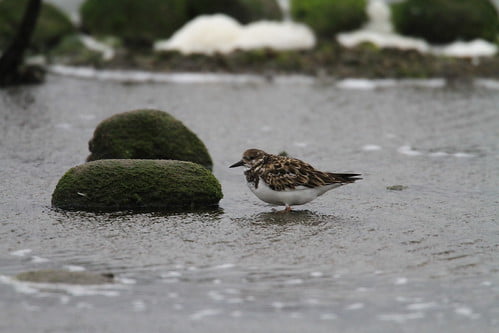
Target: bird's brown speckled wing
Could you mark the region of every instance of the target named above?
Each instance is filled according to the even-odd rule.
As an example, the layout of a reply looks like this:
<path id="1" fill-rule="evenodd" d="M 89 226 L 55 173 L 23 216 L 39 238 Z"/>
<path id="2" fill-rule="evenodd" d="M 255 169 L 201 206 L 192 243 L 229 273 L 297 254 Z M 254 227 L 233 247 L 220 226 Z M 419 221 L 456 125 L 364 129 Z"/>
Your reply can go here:
<path id="1" fill-rule="evenodd" d="M 291 190 L 301 186 L 312 188 L 337 183 L 344 183 L 345 180 L 335 176 L 334 174 L 324 172 L 317 170 L 310 165 L 300 160 L 292 158 L 273 155 L 269 155 L 267 161 L 261 166 L 259 174 L 263 181 L 272 189 L 278 191 Z"/>

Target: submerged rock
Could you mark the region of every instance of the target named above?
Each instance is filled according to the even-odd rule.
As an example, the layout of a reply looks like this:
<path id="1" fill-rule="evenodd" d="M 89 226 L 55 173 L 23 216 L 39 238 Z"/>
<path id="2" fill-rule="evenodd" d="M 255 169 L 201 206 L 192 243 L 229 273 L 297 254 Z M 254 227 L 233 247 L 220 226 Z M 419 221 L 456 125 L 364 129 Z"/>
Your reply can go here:
<path id="1" fill-rule="evenodd" d="M 223 195 L 220 184 L 213 174 L 205 168 L 195 163 L 171 160 L 122 160 L 116 159 L 94 161 L 71 168 L 59 181 L 52 196 L 52 205 L 59 208 L 70 210 L 100 211 L 137 210 L 155 211 L 160 210 L 181 210 L 212 207 L 216 206 Z"/>
<path id="2" fill-rule="evenodd" d="M 408 188 L 408 186 L 402 185 L 393 185 L 391 186 L 387 186 L 386 188 L 387 190 L 396 191 L 402 191 Z"/>
<path id="3" fill-rule="evenodd" d="M 56 7 L 48 3 L 43 2 L 30 45 L 30 48 L 36 51 L 43 51 L 57 44 L 63 37 L 75 32 L 76 30 L 67 15 Z M 27 0 L 2 0 L 0 3 L 0 50 L 8 46 L 16 34 L 28 2 Z"/>
<path id="4" fill-rule="evenodd" d="M 84 285 L 107 284 L 115 282 L 113 274 L 101 274 L 86 272 L 74 272 L 62 270 L 40 270 L 38 271 L 34 271 L 24 272 L 16 275 L 16 279 L 22 281 L 40 283 L 56 283 L 73 284 Z"/>
<path id="5" fill-rule="evenodd" d="M 169 159 L 195 162 L 211 170 L 212 160 L 203 142 L 181 122 L 165 112 L 157 110 L 136 110 L 117 114 L 101 122 L 97 127 L 92 138 L 89 143 L 91 154 L 86 161 L 91 161 L 103 159 Z"/>

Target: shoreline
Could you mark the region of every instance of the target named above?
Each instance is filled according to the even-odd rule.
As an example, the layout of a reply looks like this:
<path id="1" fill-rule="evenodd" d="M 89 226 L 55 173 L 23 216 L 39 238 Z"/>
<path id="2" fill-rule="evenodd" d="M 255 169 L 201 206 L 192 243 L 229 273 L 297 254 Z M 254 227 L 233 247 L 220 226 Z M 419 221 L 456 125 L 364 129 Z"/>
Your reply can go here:
<path id="1" fill-rule="evenodd" d="M 312 50 L 302 51 L 277 51 L 266 49 L 247 51 L 237 51 L 227 54 L 204 55 L 200 54 L 184 55 L 176 51 L 161 52 L 127 49 L 117 49 L 114 58 L 107 60 L 95 55 L 86 57 L 70 56 L 58 57 L 49 55 L 48 65 L 59 65 L 92 67 L 98 70 L 136 70 L 163 73 L 179 72 L 241 74 L 254 74 L 268 76 L 296 74 L 315 77 L 356 78 L 378 79 L 383 78 L 399 79 L 404 78 L 415 79 L 445 78 L 452 80 L 459 79 L 482 78 L 499 79 L 499 55 L 491 57 L 457 58 L 424 54 L 413 50 L 383 49 L 367 43 L 354 48 L 345 48 L 336 43 L 322 43 Z"/>

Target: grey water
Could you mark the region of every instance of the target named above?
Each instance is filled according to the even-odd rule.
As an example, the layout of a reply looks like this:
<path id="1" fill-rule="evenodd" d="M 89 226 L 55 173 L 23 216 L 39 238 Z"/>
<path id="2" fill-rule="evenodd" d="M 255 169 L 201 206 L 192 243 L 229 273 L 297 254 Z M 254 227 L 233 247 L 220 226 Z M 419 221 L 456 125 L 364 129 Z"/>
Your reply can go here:
<path id="1" fill-rule="evenodd" d="M 369 89 L 342 89 L 337 85 L 315 81 L 175 83 L 141 83 L 88 80 L 52 75 L 44 85 L 0 90 L 0 332 L 159 332 L 306 332 L 494 332 L 499 325 L 499 228 L 498 224 L 499 178 L 499 96 L 497 89 L 475 86 L 426 87 L 402 85 Z M 223 186 L 224 197 L 218 211 L 201 213 L 149 214 L 64 212 L 50 207 L 51 194 L 60 177 L 71 167 L 83 163 L 88 153 L 87 143 L 98 123 L 112 114 L 139 108 L 159 108 L 179 118 L 205 142 L 214 160 L 214 173 Z M 277 214 L 248 191 L 240 170 L 227 167 L 240 159 L 242 151 L 253 146 L 275 153 L 284 151 L 326 171 L 363 173 L 364 180 L 332 191 L 289 214 Z M 115 273 L 118 283 L 97 287 L 31 284 L 11 279 L 16 273 L 41 269 L 60 269 Z M 394 185 L 406 186 L 400 191 L 386 189 Z"/>

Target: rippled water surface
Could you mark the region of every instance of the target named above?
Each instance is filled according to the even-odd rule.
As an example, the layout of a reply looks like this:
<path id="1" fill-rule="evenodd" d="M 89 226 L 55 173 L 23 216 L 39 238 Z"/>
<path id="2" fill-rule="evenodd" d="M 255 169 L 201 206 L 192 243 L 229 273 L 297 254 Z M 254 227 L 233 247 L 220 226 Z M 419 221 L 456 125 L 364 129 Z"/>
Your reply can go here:
<path id="1" fill-rule="evenodd" d="M 478 86 L 452 87 L 389 86 L 372 89 L 342 89 L 340 85 L 294 81 L 190 84 L 133 84 L 50 76 L 46 85 L 0 90 L 0 332 L 33 331 L 69 332 L 98 331 L 122 332 L 151 331 L 186 332 L 471 332 L 493 332 L 499 325 L 499 228 L 497 223 L 499 190 L 499 91 Z M 158 108 L 169 112 L 189 126 L 206 143 L 215 163 L 214 172 L 222 184 L 225 196 L 218 211 L 210 213 L 160 214 L 98 214 L 57 211 L 50 207 L 51 194 L 59 178 L 72 166 L 83 163 L 88 154 L 87 143 L 99 122 L 115 113 L 143 107 Z M 240 159 L 243 149 L 257 147 L 276 153 L 283 150 L 324 170 L 363 173 L 364 180 L 330 192 L 290 214 L 275 214 L 247 190 L 240 170 L 226 167 Z M 24 271 L 47 268 L 115 273 L 119 283 L 99 288 L 19 283 L 10 277 Z M 402 191 L 386 189 L 393 185 L 403 185 Z"/>

